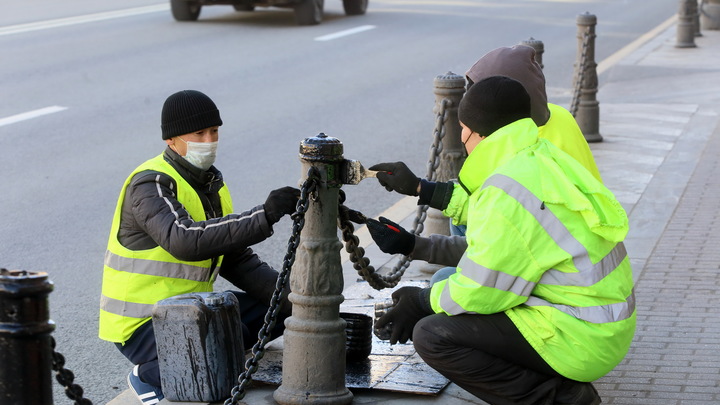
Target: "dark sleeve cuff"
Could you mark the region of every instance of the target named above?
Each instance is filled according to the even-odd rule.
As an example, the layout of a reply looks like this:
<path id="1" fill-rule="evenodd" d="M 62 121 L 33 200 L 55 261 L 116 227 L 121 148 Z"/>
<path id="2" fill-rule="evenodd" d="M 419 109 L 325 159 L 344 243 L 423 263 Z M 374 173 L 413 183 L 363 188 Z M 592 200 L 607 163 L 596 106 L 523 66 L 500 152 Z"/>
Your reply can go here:
<path id="1" fill-rule="evenodd" d="M 452 182 L 441 183 L 443 182 L 433 182 L 421 179 L 420 193 L 419 196 L 418 205 L 428 205 L 431 207 L 442 211 L 447 207 L 450 201 L 454 187 Z"/>
<path id="2" fill-rule="evenodd" d="M 430 302 L 430 298 L 431 288 L 424 288 L 419 291 L 419 298 L 424 311 L 429 314 L 435 313 L 434 312 Z"/>

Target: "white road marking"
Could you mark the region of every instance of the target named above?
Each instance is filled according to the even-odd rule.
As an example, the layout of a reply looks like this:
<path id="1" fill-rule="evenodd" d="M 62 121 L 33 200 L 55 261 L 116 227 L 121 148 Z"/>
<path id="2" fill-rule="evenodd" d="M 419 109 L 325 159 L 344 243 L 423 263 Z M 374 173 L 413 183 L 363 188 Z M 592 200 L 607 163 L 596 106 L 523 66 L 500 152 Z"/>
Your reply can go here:
<path id="1" fill-rule="evenodd" d="M 57 106 L 52 106 L 44 108 L 35 110 L 19 114 L 4 118 L 0 118 L 0 127 L 3 126 L 34 118 L 41 116 L 58 112 L 62 111 L 67 109 L 67 107 Z"/>
<path id="2" fill-rule="evenodd" d="M 374 29 L 377 26 L 369 25 L 364 25 L 358 27 L 322 36 L 315 38 L 315 41 L 327 41 L 350 35 Z"/>
<path id="3" fill-rule="evenodd" d="M 0 27 L 0 36 L 9 35 L 53 28 L 106 20 L 156 12 L 169 10 L 169 4 L 162 4 L 160 5 L 148 6 L 115 11 L 98 13 L 81 16 L 57 19 L 38 22 L 15 25 L 4 27 Z"/>

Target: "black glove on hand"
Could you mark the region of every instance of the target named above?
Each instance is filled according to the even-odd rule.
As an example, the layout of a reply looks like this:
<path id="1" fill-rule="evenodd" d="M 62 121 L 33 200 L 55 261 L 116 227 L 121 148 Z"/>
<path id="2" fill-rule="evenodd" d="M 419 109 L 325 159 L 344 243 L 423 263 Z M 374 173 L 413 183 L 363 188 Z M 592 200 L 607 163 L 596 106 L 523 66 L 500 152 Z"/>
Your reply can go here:
<path id="1" fill-rule="evenodd" d="M 396 162 L 394 163 L 383 163 L 377 164 L 369 168 L 369 170 L 379 171 L 376 176 L 381 185 L 385 187 L 389 191 L 395 191 L 402 194 L 412 196 L 418 196 L 418 187 L 421 180 L 402 162 Z"/>
<path id="2" fill-rule="evenodd" d="M 415 326 L 418 321 L 426 316 L 434 314 L 429 302 L 430 288 L 411 287 L 407 286 L 399 289 L 392 293 L 392 297 L 395 304 L 390 310 L 377 321 L 374 327 L 378 329 L 392 322 L 392 330 L 390 340 L 390 344 L 394 344 L 398 342 L 405 343 L 409 340 L 412 340 L 412 333 Z"/>
<path id="3" fill-rule="evenodd" d="M 297 203 L 300 196 L 300 190 L 293 187 L 287 186 L 282 188 L 271 191 L 264 204 L 265 214 L 268 222 L 271 224 L 278 222 L 284 215 L 295 213 Z"/>
<path id="4" fill-rule="evenodd" d="M 384 217 L 380 217 L 379 221 L 369 218 L 367 220 L 367 227 L 373 239 L 378 246 L 384 253 L 409 255 L 413 251 L 415 244 L 415 235 L 407 231 L 399 225 L 391 221 Z"/>

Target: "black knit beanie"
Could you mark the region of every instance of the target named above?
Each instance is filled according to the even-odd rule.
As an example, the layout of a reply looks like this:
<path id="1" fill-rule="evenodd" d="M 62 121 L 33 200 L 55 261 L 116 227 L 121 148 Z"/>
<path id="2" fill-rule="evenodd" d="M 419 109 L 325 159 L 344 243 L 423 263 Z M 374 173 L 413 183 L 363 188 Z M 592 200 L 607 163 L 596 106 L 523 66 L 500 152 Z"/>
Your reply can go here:
<path id="1" fill-rule="evenodd" d="M 206 95 L 201 92 L 193 90 L 183 90 L 168 97 L 163 106 L 161 118 L 162 139 L 168 139 L 176 136 L 194 132 L 210 127 L 223 125 L 216 104 Z"/>
<path id="2" fill-rule="evenodd" d="M 459 105 L 458 114 L 459 120 L 474 132 L 482 136 L 488 136 L 497 130 L 517 120 L 531 117 L 530 97 L 521 83 L 505 76 L 492 76 L 473 84 L 463 97 Z"/>

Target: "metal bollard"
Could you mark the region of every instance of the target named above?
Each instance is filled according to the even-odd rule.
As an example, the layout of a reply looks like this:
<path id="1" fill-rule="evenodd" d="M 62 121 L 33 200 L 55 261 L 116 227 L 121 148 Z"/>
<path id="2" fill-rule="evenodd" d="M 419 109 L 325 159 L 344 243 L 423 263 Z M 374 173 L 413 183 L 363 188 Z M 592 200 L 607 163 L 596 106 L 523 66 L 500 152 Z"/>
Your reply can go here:
<path id="1" fill-rule="evenodd" d="M 697 4 L 697 0 L 681 0 L 678 15 L 678 22 L 676 32 L 676 42 L 675 47 L 680 48 L 692 48 L 696 47 L 694 40 L 696 31 L 695 22 L 698 10 Z"/>
<path id="2" fill-rule="evenodd" d="M 595 37 L 595 27 L 597 23 L 597 16 L 587 13 L 577 16 L 578 35 L 578 44 L 577 59 L 575 65 L 574 88 L 580 88 L 575 107 L 573 107 L 575 118 L 587 142 L 599 142 L 603 139 L 599 132 L 599 104 L 596 97 L 598 89 L 597 64 L 594 57 Z"/>
<path id="3" fill-rule="evenodd" d="M 720 30 L 720 0 L 703 0 L 698 14 L 700 14 L 700 25 L 702 29 L 709 30 Z"/>
<path id="4" fill-rule="evenodd" d="M 309 200 L 296 261 L 290 276 L 290 300 L 293 304 L 292 315 L 285 322 L 282 380 L 280 387 L 273 393 L 273 397 L 280 405 L 301 404 L 350 404 L 354 397 L 345 385 L 346 345 L 345 327 L 347 323 L 339 316 L 339 306 L 344 299 L 342 292 L 344 286 L 340 254 L 341 245 L 337 235 L 337 226 L 340 180 L 340 165 L 343 160 L 343 144 L 337 139 L 320 134 L 315 137 L 305 139 L 300 146 L 300 157 L 302 164 L 304 181 L 310 168 L 317 168 L 321 175 L 316 194 Z"/>
<path id="5" fill-rule="evenodd" d="M 55 329 L 55 325 L 49 318 L 48 296 L 54 286 L 48 279 L 47 273 L 42 272 L 38 273 L 16 270 L 7 270 L 2 268 L 0 275 L 0 404 L 18 404 L 49 405 L 53 404 L 52 385 L 52 359 L 51 332 Z"/>
<path id="6" fill-rule="evenodd" d="M 435 77 L 434 82 L 435 105 L 432 111 L 437 115 L 443 112 L 442 121 L 436 129 L 435 138 L 442 136 L 441 149 L 435 147 L 439 145 L 436 138 L 431 153 L 430 164 L 435 168 L 433 181 L 446 182 L 457 178 L 466 156 L 466 152 L 461 140 L 461 129 L 458 118 L 458 107 L 465 91 L 465 77 L 449 72 Z M 449 235 L 449 219 L 436 209 L 429 208 L 424 226 L 424 235 L 436 234 Z M 437 128 L 444 131 L 444 135 L 438 134 Z"/>
<path id="7" fill-rule="evenodd" d="M 520 45 L 531 46 L 535 51 L 535 61 L 539 64 L 541 69 L 545 68 L 542 61 L 542 57 L 544 52 L 544 45 L 542 41 L 535 39 L 531 37 L 527 40 L 520 41 Z"/>

